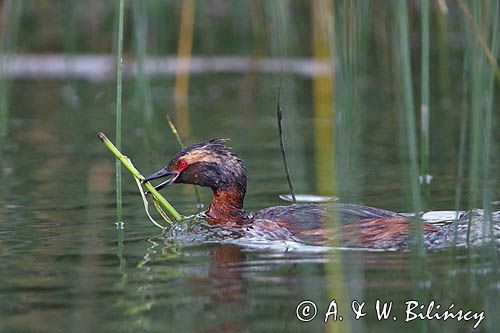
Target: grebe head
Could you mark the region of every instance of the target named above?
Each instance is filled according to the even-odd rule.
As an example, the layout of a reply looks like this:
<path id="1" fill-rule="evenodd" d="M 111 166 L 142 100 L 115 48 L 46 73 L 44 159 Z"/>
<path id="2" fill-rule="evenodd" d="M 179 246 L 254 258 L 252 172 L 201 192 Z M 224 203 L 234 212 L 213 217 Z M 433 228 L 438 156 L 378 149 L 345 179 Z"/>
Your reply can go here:
<path id="1" fill-rule="evenodd" d="M 163 177 L 171 176 L 167 181 L 155 187 L 157 190 L 169 185 L 176 183 L 192 184 L 211 188 L 215 192 L 219 190 L 228 190 L 232 188 L 236 189 L 240 194 L 244 195 L 246 190 L 246 184 L 247 180 L 246 169 L 242 160 L 237 157 L 231 149 L 225 146 L 225 140 L 219 139 L 211 139 L 184 148 L 173 157 L 165 167 L 150 175 L 144 178 L 144 182 Z"/>

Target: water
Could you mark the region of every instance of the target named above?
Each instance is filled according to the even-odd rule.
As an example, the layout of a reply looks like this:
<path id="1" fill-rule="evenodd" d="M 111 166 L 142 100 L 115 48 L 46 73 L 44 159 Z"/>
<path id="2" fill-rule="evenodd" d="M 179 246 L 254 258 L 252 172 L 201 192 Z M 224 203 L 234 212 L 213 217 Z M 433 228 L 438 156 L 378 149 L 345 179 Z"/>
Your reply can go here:
<path id="1" fill-rule="evenodd" d="M 445 250 L 430 252 L 425 262 L 417 261 L 410 252 L 392 251 L 328 250 L 320 247 L 307 247 L 291 242 L 214 242 L 194 235 L 166 238 L 148 221 L 133 179 L 124 171 L 124 229 L 119 231 L 115 226 L 114 159 L 97 138 L 100 129 L 113 138 L 114 89 L 103 83 L 95 84 L 77 81 L 20 81 L 13 83 L 8 139 L 2 143 L 0 200 L 0 332 L 193 332 L 197 331 L 280 332 L 321 331 L 329 327 L 374 332 L 402 329 L 406 331 L 466 332 L 474 324 L 454 321 L 404 321 L 405 302 L 414 299 L 427 303 L 434 299 L 445 309 L 453 302 L 457 308 L 485 311 L 486 319 L 478 326 L 485 331 L 498 331 L 496 320 L 500 287 L 491 256 L 480 256 L 474 252 Z M 234 75 L 199 75 L 192 80 L 190 106 L 191 142 L 212 137 L 231 138 L 230 144 L 247 163 L 250 174 L 246 208 L 252 210 L 285 203 L 278 195 L 288 192 L 281 162 L 274 115 L 277 77 L 259 76 L 249 100 L 242 77 Z M 394 115 L 385 105 L 375 105 L 367 117 L 367 144 L 361 148 L 359 174 L 353 175 L 362 186 L 344 193 L 350 201 L 398 211 L 412 211 L 404 194 L 410 191 L 405 172 L 399 165 L 399 149 L 394 140 L 397 120 L 389 117 L 382 123 L 377 123 L 381 113 Z M 146 174 L 158 169 L 179 149 L 164 120 L 165 112 L 172 112 L 172 79 L 153 81 L 152 92 L 156 113 L 151 123 L 144 119 L 131 82 L 125 86 L 123 152 L 132 158 L 137 168 Z M 286 137 L 293 178 L 298 193 L 316 193 L 310 86 L 308 79 L 284 76 L 296 87 L 284 94 Z M 439 140 L 447 134 L 437 131 L 431 211 L 449 210 L 454 208 L 455 164 L 439 162 L 453 160 L 457 157 L 456 145 Z M 196 200 L 192 186 L 177 185 L 163 192 L 176 208 L 185 215 L 197 213 Z M 296 306 L 305 299 L 317 302 L 318 316 L 306 324 L 296 319 Z M 376 299 L 393 303 L 393 313 L 398 320 L 377 320 L 374 308 Z M 343 321 L 324 325 L 323 316 L 332 298 L 337 301 Z M 350 305 L 353 300 L 366 301 L 366 317 L 354 321 Z M 201 189 L 202 201 L 208 203 L 211 192 Z M 446 121 L 447 114 L 437 115 L 436 122 Z M 298 96 L 291 108 L 288 102 L 293 95 Z M 498 198 L 498 188 L 493 188 L 493 197 Z M 459 121 L 450 123 L 456 131 Z"/>

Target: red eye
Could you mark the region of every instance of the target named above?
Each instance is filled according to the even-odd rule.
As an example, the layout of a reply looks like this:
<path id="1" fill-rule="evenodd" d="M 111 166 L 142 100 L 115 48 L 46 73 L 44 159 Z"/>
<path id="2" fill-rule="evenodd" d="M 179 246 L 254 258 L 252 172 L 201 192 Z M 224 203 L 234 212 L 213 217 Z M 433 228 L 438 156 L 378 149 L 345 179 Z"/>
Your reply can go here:
<path id="1" fill-rule="evenodd" d="M 179 162 L 179 169 L 182 169 L 180 170 L 185 169 L 188 165 L 188 163 L 186 161 L 182 160 L 180 161 Z"/>

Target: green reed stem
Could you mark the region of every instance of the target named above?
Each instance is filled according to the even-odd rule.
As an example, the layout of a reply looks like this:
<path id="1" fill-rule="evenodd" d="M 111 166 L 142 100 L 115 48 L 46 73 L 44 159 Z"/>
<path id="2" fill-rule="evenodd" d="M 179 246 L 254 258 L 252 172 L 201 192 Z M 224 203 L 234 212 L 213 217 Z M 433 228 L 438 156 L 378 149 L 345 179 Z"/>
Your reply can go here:
<path id="1" fill-rule="evenodd" d="M 424 196 L 428 201 L 429 191 L 429 185 L 430 179 L 428 179 L 429 173 L 429 120 L 430 116 L 429 95 L 429 59 L 430 55 L 429 28 L 429 0 L 421 0 L 421 10 L 422 20 L 421 24 L 422 34 L 421 74 L 421 106 L 420 110 L 421 122 L 420 153 L 420 174 L 424 190 Z"/>
<path id="2" fill-rule="evenodd" d="M 416 248 L 419 256 L 423 256 L 425 252 L 423 241 L 423 235 L 421 225 L 421 220 L 419 216 L 421 209 L 421 193 L 418 178 L 417 146 L 413 96 L 412 85 L 412 78 L 410 58 L 409 47 L 409 29 L 408 24 L 407 1 L 398 1 L 400 40 L 400 50 L 403 81 L 403 90 L 407 137 L 408 143 L 410 166 L 410 178 L 413 206 L 415 213 L 415 226 Z"/>
<path id="3" fill-rule="evenodd" d="M 469 160 L 470 158 L 469 177 L 470 181 L 469 198 L 469 208 L 473 208 L 477 207 L 479 203 L 481 176 L 481 162 L 484 151 L 483 132 L 484 108 L 484 102 L 487 89 L 485 85 L 485 70 L 488 69 L 484 65 L 484 58 L 481 53 L 476 42 L 482 44 L 472 30 L 467 36 L 467 45 L 471 50 L 471 54 L 469 67 L 471 87 L 471 103 L 470 107 L 471 111 L 471 134 Z M 472 2 L 472 15 L 465 6 L 466 5 L 459 3 L 466 19 L 465 22 L 468 26 L 475 26 L 475 22 L 485 19 L 482 15 L 482 2 Z M 470 238 L 471 219 L 469 218 L 467 232 L 467 244 L 469 244 Z"/>
<path id="4" fill-rule="evenodd" d="M 8 37 L 9 39 L 8 30 L 8 13 L 10 6 L 11 0 L 6 0 L 3 5 L 3 13 L 2 22 L 3 26 L 0 28 L 2 33 L 1 38 L 1 53 L 0 74 L 0 138 L 7 136 L 8 100 L 8 89 L 9 83 L 5 76 L 5 73 L 7 68 L 9 55 L 8 44 Z"/>
<path id="5" fill-rule="evenodd" d="M 99 132 L 98 136 L 101 140 L 111 152 L 117 158 L 117 162 L 124 165 L 127 170 L 136 178 L 142 181 L 145 177 L 137 170 L 131 162 L 129 158 L 121 153 L 115 145 L 108 139 L 104 133 Z M 144 184 L 145 187 L 151 194 L 168 212 L 176 221 L 181 221 L 182 217 L 175 209 L 154 187 L 149 181 Z"/>
<path id="6" fill-rule="evenodd" d="M 119 228 L 118 231 L 117 250 L 117 256 L 119 260 L 120 264 L 119 265 L 119 273 L 123 273 L 126 266 L 126 261 L 123 255 L 124 247 L 124 234 L 123 229 Z"/>
<path id="7" fill-rule="evenodd" d="M 462 115 L 461 116 L 460 132 L 459 143 L 458 164 L 456 180 L 455 197 L 455 220 L 459 220 L 459 211 L 460 211 L 463 189 L 464 176 L 465 164 L 465 150 L 467 134 L 467 127 L 469 115 L 469 110 L 467 102 L 468 86 L 466 76 L 467 66 L 469 62 L 468 60 L 469 54 L 467 53 L 465 57 L 463 75 Z M 457 242 L 458 232 L 458 223 L 455 223 L 453 241 L 454 246 Z"/>
<path id="8" fill-rule="evenodd" d="M 22 2 L 20 1 L 5 0 L 2 6 L 3 17 L 1 19 L 2 28 L 0 27 L 1 36 L 0 53 L 1 57 L 0 70 L 0 138 L 7 136 L 8 132 L 8 114 L 10 94 L 10 79 L 7 78 L 5 74 L 9 65 L 11 55 L 15 50 L 15 41 L 16 43 L 19 27 L 19 23 L 22 10 Z"/>
<path id="9" fill-rule="evenodd" d="M 121 149 L 121 129 L 122 107 L 122 69 L 123 33 L 124 7 L 124 0 L 120 0 L 119 7 L 118 41 L 117 58 L 117 72 L 116 105 L 116 144 L 118 151 Z M 123 217 L 122 200 L 122 191 L 121 168 L 120 161 L 116 160 L 116 190 L 117 212 L 117 218 L 118 222 L 121 222 Z"/>
<path id="10" fill-rule="evenodd" d="M 176 138 L 177 141 L 180 147 L 183 148 L 183 144 L 177 129 L 171 119 L 169 115 L 167 115 L 166 118 L 170 128 L 172 132 Z"/>
<path id="11" fill-rule="evenodd" d="M 492 196 L 492 191 L 490 183 L 491 171 L 492 134 L 494 121 L 493 116 L 494 82 L 494 76 L 484 63 L 485 71 L 483 72 L 485 89 L 482 90 L 485 95 L 484 102 L 484 118 L 482 122 L 483 142 L 482 176 L 483 180 L 482 184 L 483 198 L 483 214 L 484 218 L 483 231 L 483 237 L 487 234 L 491 237 L 492 253 L 486 253 L 485 255 L 493 259 L 492 254 L 497 258 L 496 247 L 494 241 L 495 237 L 493 233 L 493 226 L 491 218 L 492 206 L 491 208 Z M 491 4 L 493 7 L 491 21 L 489 21 L 491 29 L 491 45 L 490 49 L 494 57 L 498 56 L 500 27 L 499 29 L 499 14 L 500 8 L 499 1 Z"/>
<path id="12" fill-rule="evenodd" d="M 145 70 L 145 63 L 147 52 L 147 40 L 148 34 L 147 7 L 150 2 L 140 1 L 133 1 L 132 3 L 133 15 L 135 48 L 137 53 L 137 86 L 139 93 L 139 97 L 143 107 L 143 116 L 148 121 L 152 120 L 153 114 L 149 78 Z"/>
<path id="13" fill-rule="evenodd" d="M 500 70 L 496 61 L 496 57 L 492 51 L 488 47 L 483 36 L 472 15 L 463 0 L 457 0 L 459 7 L 463 14 L 466 19 L 466 21 L 476 38 L 479 43 L 479 45 L 491 67 L 498 81 L 500 82 Z M 479 1 L 474 1 L 476 2 L 472 2 L 474 6 L 482 5 L 483 3 Z"/>
<path id="14" fill-rule="evenodd" d="M 184 146 L 180 136 L 177 129 L 171 119 L 169 115 L 167 115 L 166 118 L 170 128 L 176 139 L 180 147 L 183 148 Z M 202 207 L 201 198 L 197 187 L 195 186 L 197 185 L 193 185 L 194 191 L 195 189 L 195 194 L 197 198 L 197 205 L 199 208 Z"/>

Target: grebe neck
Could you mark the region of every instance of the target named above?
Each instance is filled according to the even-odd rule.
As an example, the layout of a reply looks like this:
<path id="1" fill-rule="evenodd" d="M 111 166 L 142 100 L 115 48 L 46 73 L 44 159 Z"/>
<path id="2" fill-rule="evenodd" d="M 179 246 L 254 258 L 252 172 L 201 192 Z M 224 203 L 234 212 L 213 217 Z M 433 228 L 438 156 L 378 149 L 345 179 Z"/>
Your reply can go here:
<path id="1" fill-rule="evenodd" d="M 241 192 L 236 185 L 228 188 L 214 188 L 213 191 L 214 195 L 209 208 L 205 215 L 206 215 L 206 219 L 210 225 L 233 223 L 239 224 L 243 224 L 245 219 L 245 212 L 243 208 L 244 193 Z"/>

